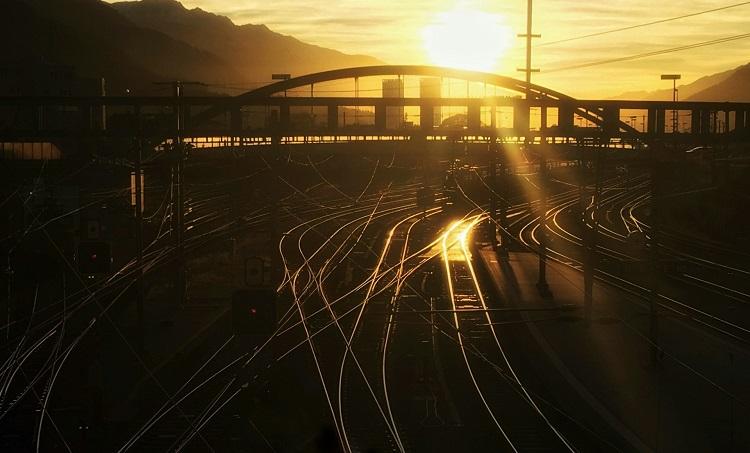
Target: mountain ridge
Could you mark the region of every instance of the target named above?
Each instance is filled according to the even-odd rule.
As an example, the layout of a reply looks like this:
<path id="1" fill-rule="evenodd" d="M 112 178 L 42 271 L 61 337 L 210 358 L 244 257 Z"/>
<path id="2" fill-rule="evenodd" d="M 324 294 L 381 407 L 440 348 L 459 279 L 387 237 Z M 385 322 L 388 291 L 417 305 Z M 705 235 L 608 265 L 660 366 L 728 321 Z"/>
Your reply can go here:
<path id="1" fill-rule="evenodd" d="M 246 86 L 268 81 L 273 72 L 300 74 L 336 68 L 380 63 L 372 57 L 350 55 L 301 42 L 295 38 L 275 33 L 264 25 L 237 26 L 228 18 L 198 9 L 188 10 L 175 0 L 146 0 L 140 8 L 160 8 L 168 10 L 167 17 L 180 17 L 186 29 L 182 34 L 185 39 L 181 39 L 176 20 L 162 24 L 156 22 L 146 26 L 128 17 L 111 4 L 98 0 L 5 0 L 0 6 L 0 25 L 8 39 L 0 40 L 0 50 L 4 57 L 3 66 L 34 66 L 43 72 L 43 65 L 71 67 L 76 78 L 97 79 L 105 77 L 109 94 L 162 94 L 165 87 L 158 87 L 153 83 L 175 80 L 193 80 L 212 84 L 210 91 L 231 93 L 221 87 L 229 85 Z M 191 87 L 191 94 L 205 93 L 205 88 Z M 22 80 L 12 82 L 26 87 Z M 36 92 L 42 92 L 44 87 L 37 87 Z M 198 30 L 190 35 L 189 29 Z"/>
<path id="2" fill-rule="evenodd" d="M 747 88 L 750 86 L 750 63 L 737 68 L 726 78 L 718 83 L 706 88 L 695 94 L 689 97 L 689 100 L 699 101 L 738 102 L 750 102 L 750 89 Z"/>
<path id="3" fill-rule="evenodd" d="M 134 23 L 142 27 L 160 31 L 175 39 L 185 42 L 192 46 L 209 52 L 231 63 L 245 78 L 244 82 L 266 80 L 273 73 L 286 73 L 301 74 L 317 72 L 338 67 L 360 66 L 382 64 L 379 60 L 367 56 L 346 54 L 338 51 L 303 42 L 293 37 L 274 32 L 264 25 L 236 25 L 229 18 L 196 8 L 189 9 L 176 0 L 143 0 L 112 3 L 112 7 Z"/>
<path id="4" fill-rule="evenodd" d="M 679 100 L 707 101 L 750 101 L 750 94 L 742 92 L 740 87 L 733 85 L 732 79 L 738 74 L 747 74 L 745 84 L 750 80 L 750 64 L 700 77 L 693 82 L 677 86 Z M 611 98 L 617 100 L 646 100 L 661 101 L 672 100 L 672 88 L 651 91 L 633 91 L 620 94 Z M 737 92 L 731 90 L 735 87 Z"/>

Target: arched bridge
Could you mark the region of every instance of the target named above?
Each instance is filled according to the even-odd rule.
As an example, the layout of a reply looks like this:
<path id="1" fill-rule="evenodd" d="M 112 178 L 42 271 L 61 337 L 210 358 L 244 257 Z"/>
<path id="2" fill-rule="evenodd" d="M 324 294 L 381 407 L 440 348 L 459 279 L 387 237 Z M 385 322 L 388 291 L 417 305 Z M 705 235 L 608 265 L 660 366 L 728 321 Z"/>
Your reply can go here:
<path id="1" fill-rule="evenodd" d="M 440 67 L 408 65 L 394 66 L 389 65 L 341 69 L 306 75 L 277 82 L 237 96 L 91 97 L 0 97 L 0 142 L 57 141 L 136 136 L 157 140 L 184 139 L 200 147 L 290 143 L 329 143 L 419 139 L 434 140 L 576 143 L 591 140 L 633 146 L 655 141 L 702 145 L 720 142 L 744 142 L 750 140 L 750 104 L 742 103 L 579 100 L 541 86 L 499 75 Z"/>

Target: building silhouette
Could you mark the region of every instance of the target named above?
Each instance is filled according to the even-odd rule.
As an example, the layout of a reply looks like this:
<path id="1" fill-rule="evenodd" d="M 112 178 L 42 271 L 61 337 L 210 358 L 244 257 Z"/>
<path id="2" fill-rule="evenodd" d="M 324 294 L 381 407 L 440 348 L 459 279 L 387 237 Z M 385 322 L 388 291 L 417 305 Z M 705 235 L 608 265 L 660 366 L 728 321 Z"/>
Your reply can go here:
<path id="1" fill-rule="evenodd" d="M 404 98 L 404 84 L 403 79 L 398 79 L 384 79 L 382 82 L 382 94 L 383 98 Z M 401 129 L 404 125 L 404 117 L 405 109 L 403 106 L 397 107 L 390 106 L 386 108 L 386 129 Z"/>
<path id="2" fill-rule="evenodd" d="M 442 80 L 436 77 L 420 78 L 420 98 L 442 98 Z M 435 107 L 433 111 L 433 117 L 432 124 L 435 126 L 440 126 L 442 121 L 442 107 Z"/>

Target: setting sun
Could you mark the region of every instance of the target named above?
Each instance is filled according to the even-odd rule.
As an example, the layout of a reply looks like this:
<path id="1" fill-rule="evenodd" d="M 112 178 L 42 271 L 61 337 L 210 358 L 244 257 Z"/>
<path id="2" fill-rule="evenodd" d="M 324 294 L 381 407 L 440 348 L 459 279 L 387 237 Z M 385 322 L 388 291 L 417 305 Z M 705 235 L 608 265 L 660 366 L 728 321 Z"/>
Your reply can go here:
<path id="1" fill-rule="evenodd" d="M 505 22 L 504 16 L 475 10 L 456 9 L 456 10 L 440 13 L 435 16 L 432 22 L 423 29 L 423 40 L 425 49 L 431 62 L 436 65 L 464 69 L 490 72 L 498 69 L 499 62 L 513 42 L 513 32 Z"/>

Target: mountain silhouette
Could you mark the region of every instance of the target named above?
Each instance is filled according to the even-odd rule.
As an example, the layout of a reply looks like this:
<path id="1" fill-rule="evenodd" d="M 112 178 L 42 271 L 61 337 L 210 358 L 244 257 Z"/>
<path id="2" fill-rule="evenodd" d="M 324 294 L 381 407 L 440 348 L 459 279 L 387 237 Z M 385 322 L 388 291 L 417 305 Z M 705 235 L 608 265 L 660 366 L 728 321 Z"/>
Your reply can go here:
<path id="1" fill-rule="evenodd" d="M 216 56 L 154 30 L 138 27 L 107 4 L 97 0 L 6 0 L 1 8 L 5 11 L 0 16 L 0 23 L 6 33 L 15 38 L 2 40 L 1 46 L 5 62 L 19 64 L 40 62 L 72 66 L 78 76 L 106 78 L 110 87 L 117 91 L 129 88 L 136 90 L 145 90 L 152 86 L 152 82 L 177 79 L 200 79 L 224 77 L 239 77 L 234 69 L 220 58 Z"/>
<path id="2" fill-rule="evenodd" d="M 722 82 L 731 76 L 738 68 L 737 68 L 702 77 L 691 83 L 680 85 L 678 83 L 678 95 L 680 100 L 685 100 L 698 93 L 717 84 Z M 636 91 L 624 93 L 612 98 L 615 99 L 628 100 L 632 99 L 641 100 L 650 100 L 659 101 L 672 100 L 673 93 L 671 86 L 671 81 L 664 81 L 665 86 L 669 84 L 669 88 L 652 91 Z"/>
<path id="3" fill-rule="evenodd" d="M 350 55 L 302 42 L 297 39 L 271 31 L 264 25 L 235 25 L 229 18 L 211 13 L 198 8 L 188 9 L 176 0 L 144 0 L 113 3 L 113 8 L 139 26 L 153 30 L 157 30 L 194 47 L 211 53 L 230 63 L 241 75 L 239 83 L 268 82 L 272 73 L 289 73 L 299 75 L 337 68 L 383 64 L 374 58 L 358 55 Z"/>
<path id="4" fill-rule="evenodd" d="M 734 70 L 730 76 L 717 83 L 698 92 L 689 97 L 689 100 L 704 101 L 717 101 L 750 102 L 750 90 L 747 89 L 750 84 L 750 63 Z"/>
<path id="5" fill-rule="evenodd" d="M 96 79 L 106 77 L 109 94 L 147 94 L 164 93 L 167 88 L 153 83 L 176 80 L 199 81 L 214 84 L 209 90 L 222 92 L 221 85 L 242 85 L 257 81 L 268 81 L 272 72 L 284 72 L 298 75 L 314 71 L 378 63 L 374 58 L 349 55 L 304 43 L 291 37 L 272 32 L 263 25 L 236 26 L 227 18 L 196 9 L 187 10 L 178 2 L 170 0 L 152 0 L 111 5 L 100 0 L 4 0 L 0 6 L 0 24 L 7 39 L 0 40 L 0 50 L 3 55 L 2 66 L 14 66 L 57 65 L 71 67 L 76 77 Z M 201 88 L 191 88 L 192 92 L 201 92 Z"/>

